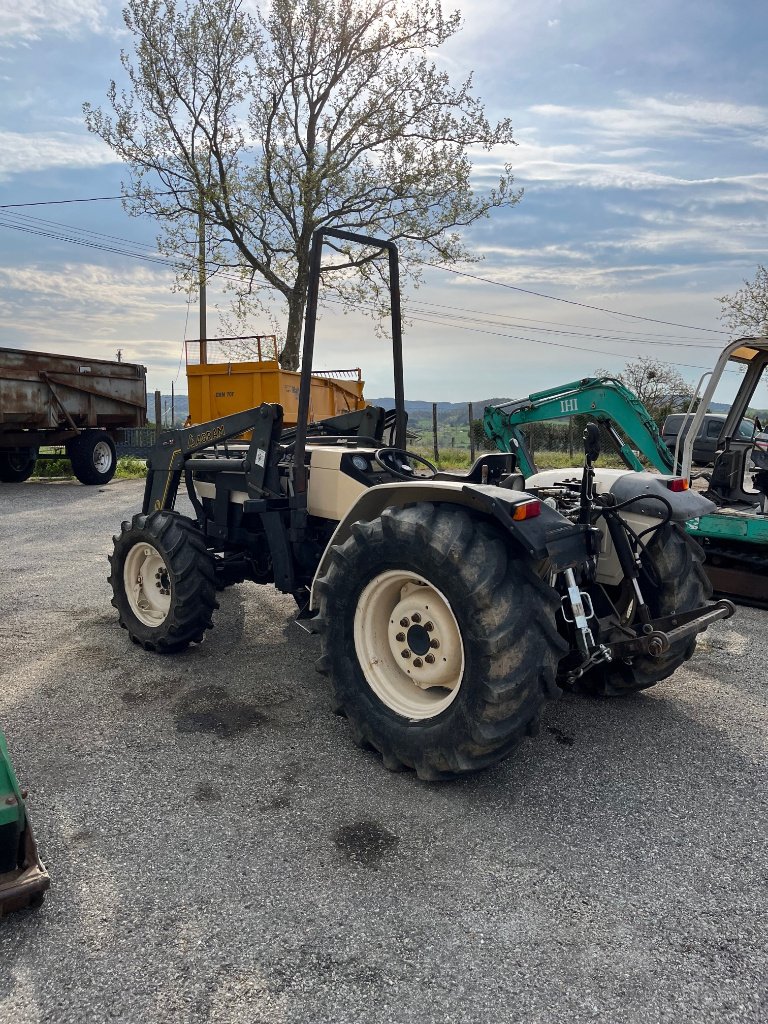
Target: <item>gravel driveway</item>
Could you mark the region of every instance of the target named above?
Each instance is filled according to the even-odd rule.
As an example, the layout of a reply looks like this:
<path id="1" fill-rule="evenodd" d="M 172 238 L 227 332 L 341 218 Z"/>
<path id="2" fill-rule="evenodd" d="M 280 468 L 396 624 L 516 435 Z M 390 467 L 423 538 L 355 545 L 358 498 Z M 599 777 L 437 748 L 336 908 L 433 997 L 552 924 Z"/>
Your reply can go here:
<path id="1" fill-rule="evenodd" d="M 139 509 L 143 483 L 124 480 L 100 489 L 72 483 L 3 484 L 0 493 L 0 717 L 18 773 L 31 792 L 30 811 L 53 884 L 44 906 L 0 921 L 0 1020 L 5 1024 L 44 1022 L 270 1022 L 354 1024 L 556 1022 L 748 1023 L 768 1020 L 765 864 L 768 613 L 747 609 L 708 630 L 691 662 L 658 688 L 621 702 L 566 697 L 546 709 L 541 733 L 500 766 L 468 780 L 433 786 L 384 770 L 377 756 L 356 749 L 343 719 L 332 715 L 326 681 L 313 670 L 318 641 L 293 623 L 293 601 L 249 583 L 227 590 L 205 643 L 175 657 L 152 655 L 132 645 L 111 608 L 106 556 L 120 521 Z"/>

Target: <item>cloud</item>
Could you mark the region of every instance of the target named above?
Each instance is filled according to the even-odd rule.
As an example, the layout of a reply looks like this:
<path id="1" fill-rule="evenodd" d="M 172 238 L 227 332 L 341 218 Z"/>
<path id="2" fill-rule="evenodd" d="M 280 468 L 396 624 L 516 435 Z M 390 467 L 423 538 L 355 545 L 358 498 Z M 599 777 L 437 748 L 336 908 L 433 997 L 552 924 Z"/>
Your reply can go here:
<path id="1" fill-rule="evenodd" d="M 623 105 L 594 108 L 582 108 L 551 104 L 541 104 L 530 107 L 528 112 L 535 117 L 563 121 L 573 130 L 587 131 L 612 138 L 625 140 L 694 137 L 739 133 L 750 137 L 753 145 L 763 145 L 768 125 L 768 108 L 752 105 L 709 101 L 693 97 L 676 95 L 660 99 L 653 97 L 628 97 Z"/>
<path id="2" fill-rule="evenodd" d="M 10 334 L 19 330 L 34 338 L 59 338 L 63 335 L 119 337 L 131 328 L 150 323 L 159 315 L 182 308 L 185 300 L 170 293 L 172 282 L 170 275 L 140 267 L 117 270 L 100 265 L 72 262 L 53 269 L 36 265 L 0 268 L 0 309 L 5 330 Z"/>
<path id="3" fill-rule="evenodd" d="M 16 174 L 34 172 L 56 167 L 79 168 L 92 168 L 121 162 L 103 142 L 91 136 L 66 132 L 40 133 L 28 133 L 0 131 L 0 179 Z"/>
<path id="4" fill-rule="evenodd" d="M 106 28 L 107 6 L 100 0 L 23 0 L 6 7 L 0 20 L 0 40 L 7 45 L 15 40 L 30 42 L 37 40 L 46 35 L 55 34 L 74 37 L 84 30 L 101 34 Z"/>

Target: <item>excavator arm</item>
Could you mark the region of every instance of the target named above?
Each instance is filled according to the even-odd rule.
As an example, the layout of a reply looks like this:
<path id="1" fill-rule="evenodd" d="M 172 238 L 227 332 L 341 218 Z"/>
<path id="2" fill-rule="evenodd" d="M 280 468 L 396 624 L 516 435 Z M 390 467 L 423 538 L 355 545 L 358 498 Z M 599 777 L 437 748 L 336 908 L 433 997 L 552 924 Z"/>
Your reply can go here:
<path id="1" fill-rule="evenodd" d="M 644 468 L 634 451 L 638 451 L 661 473 L 674 473 L 674 458 L 661 438 L 655 423 L 637 397 L 615 378 L 587 378 L 531 394 L 525 398 L 486 408 L 483 423 L 485 433 L 501 451 L 516 453 L 517 469 L 527 477 L 538 471 L 521 429 L 524 425 L 585 414 L 603 426 L 612 438 L 620 456 L 628 468 L 641 472 Z"/>

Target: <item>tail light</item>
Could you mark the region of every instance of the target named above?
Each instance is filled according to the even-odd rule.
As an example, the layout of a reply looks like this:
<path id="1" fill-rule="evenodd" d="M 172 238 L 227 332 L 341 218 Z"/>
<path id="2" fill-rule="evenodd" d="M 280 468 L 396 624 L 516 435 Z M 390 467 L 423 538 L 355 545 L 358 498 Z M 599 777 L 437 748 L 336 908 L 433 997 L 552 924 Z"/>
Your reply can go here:
<path id="1" fill-rule="evenodd" d="M 681 478 L 675 478 L 667 481 L 667 488 L 674 492 L 681 492 L 689 489 L 689 483 L 687 479 Z"/>
<path id="2" fill-rule="evenodd" d="M 512 520 L 519 521 L 533 518 L 539 516 L 541 512 L 541 502 L 537 499 L 532 499 L 515 506 L 511 513 Z"/>

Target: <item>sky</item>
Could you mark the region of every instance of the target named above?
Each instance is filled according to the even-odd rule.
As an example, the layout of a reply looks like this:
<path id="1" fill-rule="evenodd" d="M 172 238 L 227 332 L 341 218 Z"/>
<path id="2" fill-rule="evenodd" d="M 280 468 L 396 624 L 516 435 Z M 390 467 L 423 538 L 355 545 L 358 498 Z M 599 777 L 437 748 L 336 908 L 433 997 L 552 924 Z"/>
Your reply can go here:
<path id="1" fill-rule="evenodd" d="M 428 271 L 420 289 L 406 296 L 409 317 L 404 336 L 407 398 L 431 401 L 468 401 L 491 397 L 517 397 L 601 371 L 617 372 L 641 355 L 671 363 L 694 384 L 726 341 L 716 297 L 736 291 L 768 257 L 768 76 L 765 63 L 768 17 L 760 0 L 647 0 L 643 5 L 597 0 L 463 0 L 464 29 L 433 57 L 457 80 L 471 72 L 490 118 L 511 117 L 517 145 L 473 156 L 473 182 L 483 188 L 508 161 L 524 194 L 520 203 L 468 229 L 465 241 L 483 260 L 466 269 L 475 277 Z M 119 195 L 125 170 L 107 147 L 84 129 L 81 104 L 105 105 L 109 80 L 120 77 L 120 50 L 132 46 L 117 3 L 107 0 L 25 0 L 0 18 L 0 206 L 0 346 L 115 358 L 145 363 L 150 389 L 186 391 L 182 341 L 197 336 L 197 301 L 173 289 L 173 274 L 163 262 L 153 262 L 156 224 L 126 215 L 118 201 L 11 207 L 6 206 Z M 362 312 L 343 316 L 333 309 L 323 316 L 316 343 L 319 366 L 361 366 L 370 398 L 392 394 L 390 355 Z M 208 336 L 221 332 L 219 313 L 209 306 Z M 211 288 L 208 302 L 227 302 Z M 248 333 L 266 330 L 254 320 Z M 94 246 L 125 249 L 121 255 Z"/>

